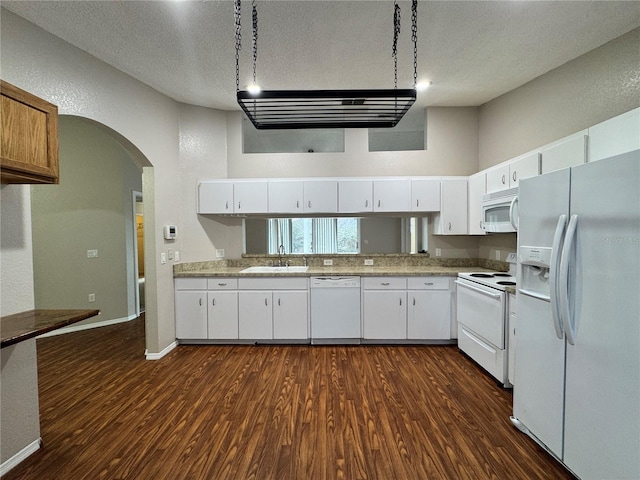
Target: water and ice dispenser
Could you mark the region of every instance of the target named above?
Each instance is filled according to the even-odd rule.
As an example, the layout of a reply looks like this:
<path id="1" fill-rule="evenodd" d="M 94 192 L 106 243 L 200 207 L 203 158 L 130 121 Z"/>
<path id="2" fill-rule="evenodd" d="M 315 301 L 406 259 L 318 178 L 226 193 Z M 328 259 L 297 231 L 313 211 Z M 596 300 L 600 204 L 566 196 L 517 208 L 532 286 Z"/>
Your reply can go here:
<path id="1" fill-rule="evenodd" d="M 520 246 L 518 254 L 521 271 L 519 277 L 519 288 L 528 295 L 549 301 L 550 299 L 550 286 L 549 282 L 552 252 L 552 248 L 546 247 Z"/>

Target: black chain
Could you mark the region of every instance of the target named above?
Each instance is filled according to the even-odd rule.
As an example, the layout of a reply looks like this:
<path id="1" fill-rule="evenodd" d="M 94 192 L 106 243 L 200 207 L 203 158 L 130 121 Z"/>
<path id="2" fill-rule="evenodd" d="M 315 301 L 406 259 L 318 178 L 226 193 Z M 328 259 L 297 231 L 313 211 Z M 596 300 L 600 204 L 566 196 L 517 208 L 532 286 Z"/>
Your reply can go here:
<path id="1" fill-rule="evenodd" d="M 258 20 L 257 11 L 256 0 L 253 0 L 252 6 L 253 34 L 252 38 L 253 58 L 253 84 L 257 86 L 256 79 L 256 71 L 257 51 L 258 29 Z"/>
<path id="2" fill-rule="evenodd" d="M 414 78 L 413 76 L 414 83 L 413 85 L 415 90 L 417 83 L 417 4 L 417 0 L 413 0 L 412 5 L 412 40 L 414 44 L 414 49 L 413 53 L 414 59 Z"/>
<path id="3" fill-rule="evenodd" d="M 234 7 L 235 31 L 235 56 L 236 78 L 236 91 L 239 92 L 239 53 L 241 49 L 241 0 L 235 0 Z"/>
<path id="4" fill-rule="evenodd" d="M 393 23 L 394 21 L 393 30 L 393 35 L 392 56 L 394 59 L 394 88 L 397 89 L 397 45 L 398 37 L 400 33 L 401 19 L 401 12 L 400 7 L 394 0 L 394 12 Z"/>

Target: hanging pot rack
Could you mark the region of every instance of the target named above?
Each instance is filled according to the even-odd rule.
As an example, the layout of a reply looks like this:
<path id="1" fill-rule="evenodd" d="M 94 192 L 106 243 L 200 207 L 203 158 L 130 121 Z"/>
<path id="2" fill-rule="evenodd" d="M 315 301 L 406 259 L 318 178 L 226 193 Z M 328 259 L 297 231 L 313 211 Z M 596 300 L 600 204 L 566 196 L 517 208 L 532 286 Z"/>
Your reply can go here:
<path id="1" fill-rule="evenodd" d="M 412 89 L 397 89 L 397 41 L 400 30 L 400 7 L 394 1 L 394 29 L 392 55 L 394 59 L 394 89 L 305 90 L 261 90 L 257 92 L 239 89 L 239 53 L 241 49 L 241 0 L 235 0 L 236 80 L 236 94 L 238 103 L 256 129 L 302 129 L 325 128 L 387 128 L 396 126 L 416 100 L 417 64 L 417 0 L 412 0 L 412 39 L 414 46 L 414 83 Z M 252 3 L 252 33 L 253 81 L 256 86 L 257 39 L 258 35 L 257 9 L 255 0 Z"/>

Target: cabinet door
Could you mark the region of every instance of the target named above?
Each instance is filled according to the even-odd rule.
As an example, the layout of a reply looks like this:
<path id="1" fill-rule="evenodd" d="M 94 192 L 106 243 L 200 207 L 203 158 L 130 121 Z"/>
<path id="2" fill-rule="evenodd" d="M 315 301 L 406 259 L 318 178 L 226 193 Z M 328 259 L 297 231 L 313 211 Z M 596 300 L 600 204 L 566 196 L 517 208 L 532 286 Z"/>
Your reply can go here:
<path id="1" fill-rule="evenodd" d="M 416 290 L 408 291 L 407 339 L 414 339 L 441 340 L 449 340 L 451 337 L 451 307 L 450 292 L 447 290 L 428 290 L 422 291 Z"/>
<path id="2" fill-rule="evenodd" d="M 486 172 L 486 192 L 491 193 L 503 190 L 510 188 L 509 180 L 510 176 L 509 166 L 508 164 L 504 164 L 490 169 Z"/>
<path id="3" fill-rule="evenodd" d="M 415 180 L 411 180 L 411 211 L 435 212 L 440 210 L 440 179 L 417 179 Z"/>
<path id="4" fill-rule="evenodd" d="M 284 181 L 270 181 L 268 184 L 268 207 L 269 213 L 286 213 L 297 214 L 303 211 L 303 181 Z"/>
<path id="5" fill-rule="evenodd" d="M 203 182 L 198 185 L 198 214 L 233 214 L 233 183 L 229 182 L 217 182 Z"/>
<path id="6" fill-rule="evenodd" d="M 443 179 L 441 183 L 441 210 L 434 220 L 434 234 L 453 235 L 467 234 L 468 229 L 467 226 L 467 178 L 462 179 Z"/>
<path id="7" fill-rule="evenodd" d="M 374 180 L 373 184 L 374 200 L 374 211 L 379 212 L 407 212 L 411 211 L 411 185 L 409 180 L 401 179 L 385 179 L 383 180 Z"/>
<path id="8" fill-rule="evenodd" d="M 586 130 L 565 138 L 548 146 L 543 148 L 541 152 L 541 172 L 542 174 L 569 167 L 577 166 L 586 162 L 587 137 Z"/>
<path id="9" fill-rule="evenodd" d="M 535 153 L 517 159 L 509 164 L 510 180 L 510 187 L 513 188 L 518 186 L 521 179 L 537 176 L 540 172 L 540 153 Z"/>
<path id="10" fill-rule="evenodd" d="M 304 204 L 303 208 L 305 213 L 336 213 L 338 210 L 338 183 L 334 180 L 320 180 L 316 181 L 304 181 Z"/>
<path id="11" fill-rule="evenodd" d="M 238 293 L 239 315 L 239 339 L 273 339 L 272 314 L 272 293 L 269 291 L 257 291 L 245 292 L 241 291 Z"/>
<path id="12" fill-rule="evenodd" d="M 175 298 L 176 324 L 176 338 L 181 339 L 207 339 L 208 335 L 207 328 L 207 298 L 206 291 L 190 291 L 177 291 Z"/>
<path id="13" fill-rule="evenodd" d="M 263 213 L 268 213 L 268 204 L 267 181 L 249 181 L 247 182 L 238 182 L 234 183 L 234 213 L 238 214 Z"/>
<path id="14" fill-rule="evenodd" d="M 2 111 L 0 129 L 0 178 L 3 183 L 42 184 L 57 184 L 59 179 L 58 116 L 58 107 L 5 81 L 0 81 L 0 111 Z"/>
<path id="15" fill-rule="evenodd" d="M 306 291 L 273 291 L 273 339 L 279 339 L 300 340 L 309 338 L 308 329 L 308 295 Z"/>
<path id="16" fill-rule="evenodd" d="M 468 177 L 468 233 L 471 235 L 485 235 L 486 233 L 483 227 L 483 217 L 482 208 L 483 196 L 485 193 L 485 185 L 486 177 L 484 172 L 481 172 Z"/>
<path id="17" fill-rule="evenodd" d="M 364 338 L 369 339 L 386 340 L 403 339 L 407 339 L 407 311 L 406 300 L 407 296 L 406 291 L 390 291 L 364 290 L 363 298 Z"/>
<path id="18" fill-rule="evenodd" d="M 209 291 L 207 295 L 208 311 L 208 339 L 238 339 L 238 292 L 220 291 Z"/>
<path id="19" fill-rule="evenodd" d="M 338 209 L 340 213 L 350 213 L 369 212 L 373 211 L 373 182 L 370 180 L 343 180 L 338 182 Z"/>
<path id="20" fill-rule="evenodd" d="M 592 162 L 638 149 L 640 149 L 640 108 L 637 108 L 623 114 L 589 128 L 588 130 L 589 140 L 589 157 L 588 161 Z"/>

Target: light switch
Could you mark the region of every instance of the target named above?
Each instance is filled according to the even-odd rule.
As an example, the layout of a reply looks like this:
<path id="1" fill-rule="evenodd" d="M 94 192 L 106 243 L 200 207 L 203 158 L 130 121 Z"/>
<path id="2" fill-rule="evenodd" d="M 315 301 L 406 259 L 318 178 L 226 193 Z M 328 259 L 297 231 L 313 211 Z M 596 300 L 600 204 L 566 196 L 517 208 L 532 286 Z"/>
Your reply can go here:
<path id="1" fill-rule="evenodd" d="M 162 251 L 160 261 L 161 259 L 161 264 L 166 264 L 167 260 L 167 256 L 165 252 L 163 252 Z"/>
<path id="2" fill-rule="evenodd" d="M 175 251 L 174 258 L 176 262 L 180 260 L 180 253 L 179 251 Z"/>
<path id="3" fill-rule="evenodd" d="M 97 249 L 93 249 L 91 250 L 87 250 L 87 258 L 97 258 L 98 256 L 98 251 Z"/>
<path id="4" fill-rule="evenodd" d="M 169 260 L 174 260 L 174 253 L 173 249 L 169 248 L 171 249 L 168 249 L 168 256 Z"/>

